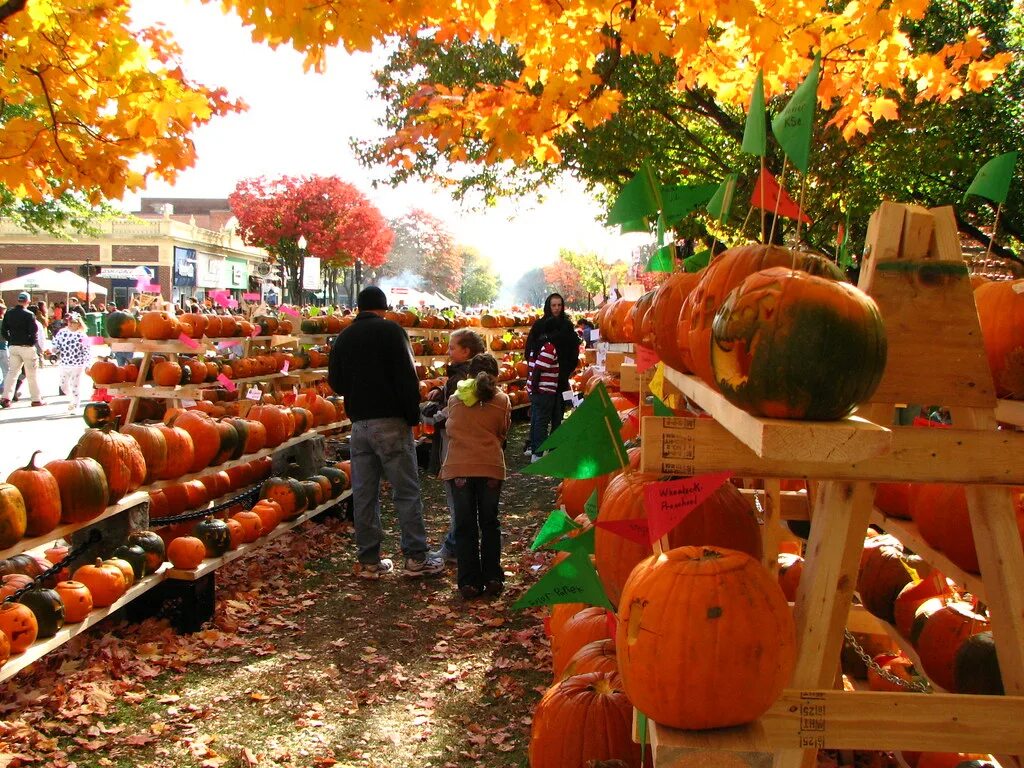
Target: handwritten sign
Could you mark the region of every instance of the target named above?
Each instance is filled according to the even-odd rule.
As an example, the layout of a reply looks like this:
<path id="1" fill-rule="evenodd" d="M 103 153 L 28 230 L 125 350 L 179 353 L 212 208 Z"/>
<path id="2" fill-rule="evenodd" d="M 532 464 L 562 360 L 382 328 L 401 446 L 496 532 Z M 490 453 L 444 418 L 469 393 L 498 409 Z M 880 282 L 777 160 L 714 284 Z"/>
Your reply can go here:
<path id="1" fill-rule="evenodd" d="M 216 380 L 221 384 L 229 391 L 233 392 L 237 390 L 237 388 L 235 384 L 223 374 L 219 374 Z"/>
<path id="2" fill-rule="evenodd" d="M 247 391 L 246 395 L 246 399 L 251 400 L 258 402 L 262 399 L 263 394 L 261 390 L 257 386 L 253 386 Z"/>
<path id="3" fill-rule="evenodd" d="M 280 308 L 280 311 L 286 314 L 290 315 L 294 317 L 299 317 L 300 313 L 293 308 L 283 304 Z"/>
<path id="4" fill-rule="evenodd" d="M 645 506 L 648 516 L 649 540 L 652 544 L 670 531 L 698 506 L 709 497 L 731 476 L 732 472 L 721 472 L 670 481 L 647 483 L 644 488 Z"/>
<path id="5" fill-rule="evenodd" d="M 183 332 L 184 333 L 179 334 L 178 340 L 183 344 L 191 349 L 198 349 L 200 346 L 198 342 Z"/>
<path id="6" fill-rule="evenodd" d="M 652 350 L 643 346 L 637 346 L 635 349 L 637 372 L 641 374 L 653 367 L 660 361 L 660 357 Z"/>
<path id="7" fill-rule="evenodd" d="M 613 534 L 645 546 L 650 543 L 650 536 L 648 522 L 645 518 L 635 518 L 626 520 L 604 521 L 599 520 L 595 523 L 596 527 L 607 530 Z"/>

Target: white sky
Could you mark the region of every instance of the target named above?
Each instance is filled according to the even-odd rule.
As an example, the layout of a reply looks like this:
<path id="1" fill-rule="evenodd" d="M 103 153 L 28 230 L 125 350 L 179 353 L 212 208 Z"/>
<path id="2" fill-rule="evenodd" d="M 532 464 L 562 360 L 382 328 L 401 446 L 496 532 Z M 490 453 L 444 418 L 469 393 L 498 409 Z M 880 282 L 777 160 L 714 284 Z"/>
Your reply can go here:
<path id="1" fill-rule="evenodd" d="M 132 17 L 138 25 L 162 23 L 171 30 L 183 51 L 183 68 L 189 78 L 209 86 L 222 86 L 249 105 L 248 112 L 220 118 L 194 134 L 198 155 L 196 167 L 182 174 L 174 187 L 154 181 L 144 193 L 151 196 L 226 197 L 240 178 L 262 175 L 336 175 L 356 185 L 389 217 L 396 217 L 417 206 L 444 220 L 460 243 L 474 247 L 491 259 L 507 288 L 525 271 L 554 261 L 560 248 L 596 251 L 609 260 L 628 258 L 632 248 L 651 239 L 643 235 L 619 235 L 596 222 L 603 212 L 575 180 L 566 179 L 559 189 L 546 191 L 547 202 L 532 200 L 505 202 L 485 211 L 461 209 L 445 191 L 418 184 L 372 189 L 370 173 L 357 162 L 349 146 L 350 138 L 365 138 L 381 132 L 374 119 L 383 112 L 383 103 L 371 100 L 373 55 L 348 55 L 341 51 L 332 52 L 325 75 L 304 74 L 298 53 L 282 48 L 275 51 L 253 42 L 235 15 L 223 16 L 217 4 L 203 4 L 196 0 L 132 0 Z M 124 199 L 126 210 L 137 210 L 138 196 Z M 386 169 L 375 172 L 382 179 Z"/>

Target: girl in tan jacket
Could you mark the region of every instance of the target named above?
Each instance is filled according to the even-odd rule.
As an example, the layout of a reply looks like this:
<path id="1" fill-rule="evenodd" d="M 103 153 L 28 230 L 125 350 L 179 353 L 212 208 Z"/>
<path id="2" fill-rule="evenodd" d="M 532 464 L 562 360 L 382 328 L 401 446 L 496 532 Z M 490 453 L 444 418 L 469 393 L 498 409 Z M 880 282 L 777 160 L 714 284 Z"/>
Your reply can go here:
<path id="1" fill-rule="evenodd" d="M 457 392 L 449 399 L 446 427 L 449 446 L 440 477 L 448 484 L 454 502 L 458 589 L 463 598 L 471 599 L 484 594 L 495 596 L 502 592 L 504 576 L 500 561 L 501 533 L 498 515 L 500 492 L 505 476 L 503 445 L 510 425 L 511 409 L 508 396 L 497 388 L 498 363 L 492 355 L 484 353 L 472 357 L 469 368 L 470 377 L 458 383 Z"/>

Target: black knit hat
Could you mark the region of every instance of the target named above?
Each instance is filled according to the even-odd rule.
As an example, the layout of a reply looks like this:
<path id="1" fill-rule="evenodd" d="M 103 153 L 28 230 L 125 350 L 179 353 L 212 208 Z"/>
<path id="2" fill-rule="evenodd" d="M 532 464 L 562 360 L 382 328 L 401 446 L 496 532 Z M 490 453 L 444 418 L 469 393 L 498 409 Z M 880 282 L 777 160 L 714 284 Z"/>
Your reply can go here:
<path id="1" fill-rule="evenodd" d="M 386 310 L 388 306 L 387 301 L 387 297 L 381 289 L 375 286 L 368 286 L 361 290 L 357 298 L 357 307 L 360 311 L 369 310 Z"/>

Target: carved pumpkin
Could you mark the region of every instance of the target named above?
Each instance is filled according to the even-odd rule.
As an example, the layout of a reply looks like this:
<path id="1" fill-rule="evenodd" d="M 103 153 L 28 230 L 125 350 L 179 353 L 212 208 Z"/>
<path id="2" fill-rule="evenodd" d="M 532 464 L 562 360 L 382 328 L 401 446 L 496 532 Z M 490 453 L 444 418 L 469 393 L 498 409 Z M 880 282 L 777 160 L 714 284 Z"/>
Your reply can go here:
<path id="1" fill-rule="evenodd" d="M 6 548 L 15 544 L 25 535 L 27 524 L 27 514 L 25 501 L 18 487 L 9 483 L 0 483 L 0 548 Z"/>
<path id="2" fill-rule="evenodd" d="M 110 495 L 103 467 L 93 458 L 84 457 L 71 459 L 50 461 L 45 467 L 55 478 L 60 490 L 62 523 L 79 523 L 86 522 L 100 515 L 107 507 Z"/>
<path id="3" fill-rule="evenodd" d="M 954 663 L 956 654 L 965 639 L 975 634 L 989 629 L 989 623 L 986 617 L 973 611 L 970 603 L 950 602 L 925 616 L 914 643 L 925 672 L 933 682 L 947 690 L 953 690 L 955 686 L 954 671 Z"/>
<path id="4" fill-rule="evenodd" d="M 977 287 L 974 291 L 985 351 L 999 397 L 1018 399 L 1024 396 L 1024 280 L 987 282 Z"/>
<path id="5" fill-rule="evenodd" d="M 653 347 L 660 358 L 669 366 L 677 370 L 684 371 L 688 370 L 680 350 L 677 338 L 680 313 L 683 302 L 696 285 L 700 274 L 681 272 L 672 274 L 658 287 L 652 300 L 650 313 L 651 321 L 651 332 Z"/>
<path id="6" fill-rule="evenodd" d="M 208 325 L 208 320 L 206 315 L 195 313 L 186 313 L 177 318 L 182 327 L 182 332 L 193 339 L 200 339 L 204 334 Z"/>
<path id="7" fill-rule="evenodd" d="M 655 290 L 644 293 L 635 303 L 631 311 L 632 316 L 631 320 L 633 333 L 630 341 L 637 345 L 653 348 L 653 322 L 652 307 Z"/>
<path id="8" fill-rule="evenodd" d="M 51 638 L 63 627 L 65 620 L 65 607 L 59 594 L 52 589 L 34 588 L 23 594 L 18 601 L 29 608 L 33 613 L 36 619 L 38 629 L 37 638 Z"/>
<path id="9" fill-rule="evenodd" d="M 122 434 L 132 437 L 139 446 L 144 459 L 146 473 L 143 483 L 148 484 L 162 478 L 166 471 L 168 459 L 167 441 L 164 433 L 157 425 L 134 423 L 125 425 L 121 430 Z"/>
<path id="10" fill-rule="evenodd" d="M 118 557 L 112 557 L 101 561 L 103 565 L 116 568 L 122 575 L 126 589 L 131 587 L 135 582 L 135 573 L 131 563 L 128 561 Z"/>
<path id="11" fill-rule="evenodd" d="M 108 428 L 86 430 L 78 442 L 72 453 L 72 457 L 86 457 L 95 459 L 102 467 L 107 481 L 108 493 L 108 501 L 111 505 L 143 484 L 147 470 L 143 453 L 138 443 L 129 435 L 119 433 Z"/>
<path id="12" fill-rule="evenodd" d="M 284 520 L 284 513 L 280 504 L 276 501 L 272 499 L 263 499 L 253 506 L 251 511 L 260 517 L 262 526 L 262 531 L 261 535 L 268 533 L 275 528 L 280 522 Z"/>
<path id="13" fill-rule="evenodd" d="M 617 655 L 625 690 L 635 707 L 660 724 L 678 728 L 701 729 L 738 725 L 756 720 L 774 703 L 792 676 L 796 653 L 795 626 L 791 611 L 774 577 L 754 559 L 740 552 L 711 547 L 682 547 L 642 561 L 634 570 L 623 591 L 618 614 Z"/>
<path id="14" fill-rule="evenodd" d="M 159 535 L 152 531 L 145 530 L 141 531 L 133 531 L 129 536 L 127 541 L 129 545 L 140 547 L 147 555 L 147 563 L 146 568 L 147 572 L 152 573 L 159 569 L 165 559 L 165 545 Z"/>
<path id="15" fill-rule="evenodd" d="M 250 510 L 243 510 L 233 515 L 231 519 L 238 523 L 241 529 L 241 543 L 250 543 L 257 540 L 263 534 L 263 521 L 259 514 Z"/>
<path id="16" fill-rule="evenodd" d="M 190 472 L 194 459 L 194 445 L 191 435 L 182 428 L 169 426 L 161 423 L 156 425 L 164 437 L 167 446 L 166 465 L 163 472 L 157 478 L 162 480 L 175 479 Z"/>
<path id="17" fill-rule="evenodd" d="M 121 560 L 128 563 L 131 567 L 133 580 L 137 581 L 145 577 L 146 574 L 150 572 L 148 568 L 149 560 L 147 552 L 137 545 L 126 543 L 116 548 L 113 553 L 113 559 Z"/>
<path id="18" fill-rule="evenodd" d="M 319 471 L 322 476 L 326 477 L 330 484 L 330 496 L 335 499 L 342 494 L 349 486 L 348 476 L 341 470 L 333 467 L 322 467 Z"/>
<path id="19" fill-rule="evenodd" d="M 914 682 L 916 672 L 910 659 L 897 652 L 888 652 L 874 656 L 873 661 L 884 671 L 908 683 Z M 867 679 L 869 686 L 872 691 L 903 693 L 911 692 L 909 688 L 883 678 L 874 668 L 869 666 L 867 670 Z"/>
<path id="20" fill-rule="evenodd" d="M 885 368 L 887 346 L 884 326 L 878 309 L 871 298 L 851 285 L 780 267 L 752 274 L 727 296 L 714 320 L 710 352 L 715 384 L 731 403 L 753 414 L 771 418 L 831 420 L 844 418 L 856 405 L 866 401 L 877 388 Z"/>
<path id="21" fill-rule="evenodd" d="M 167 557 L 175 569 L 192 570 L 202 563 L 206 556 L 205 546 L 201 540 L 192 536 L 179 536 L 171 541 L 167 548 Z"/>
<path id="22" fill-rule="evenodd" d="M 139 329 L 143 339 L 158 340 L 176 339 L 181 334 L 181 326 L 175 317 L 165 311 L 149 311 L 143 313 L 139 325 Z"/>
<path id="23" fill-rule="evenodd" d="M 564 768 L 580 766 L 614 765 L 623 768 L 638 768 L 641 764 L 641 747 L 632 738 L 633 710 L 617 676 L 611 673 L 593 672 L 565 679 L 548 689 L 534 711 L 529 750 L 529 765 L 533 768 Z"/>
<path id="24" fill-rule="evenodd" d="M 9 602 L 0 605 L 0 633 L 6 635 L 10 642 L 10 653 L 15 654 L 21 653 L 28 649 L 36 639 L 38 635 L 38 625 L 34 614 L 30 608 L 20 603 Z"/>
<path id="25" fill-rule="evenodd" d="M 90 402 L 85 404 L 83 412 L 83 419 L 89 427 L 97 428 L 109 424 L 115 423 L 116 420 L 112 411 L 110 404 L 103 402 Z"/>
<path id="26" fill-rule="evenodd" d="M 124 595 L 127 588 L 124 573 L 117 567 L 97 559 L 94 564 L 87 564 L 80 567 L 74 572 L 73 579 L 85 585 L 92 596 L 94 607 L 99 608 L 108 607 Z"/>
<path id="27" fill-rule="evenodd" d="M 289 520 L 301 514 L 308 506 L 306 495 L 299 481 L 286 478 L 272 477 L 263 482 L 260 495 L 260 499 L 270 499 L 277 502 L 280 506 L 285 520 Z"/>
<path id="28" fill-rule="evenodd" d="M 55 588 L 64 605 L 65 614 L 64 618 L 66 623 L 77 623 L 85 619 L 93 607 L 92 595 L 89 590 L 82 582 L 67 580 L 58 583 Z"/>
<path id="29" fill-rule="evenodd" d="M 195 525 L 192 535 L 203 543 L 207 557 L 218 557 L 226 553 L 230 547 L 230 532 L 225 522 L 213 517 L 207 517 Z"/>

